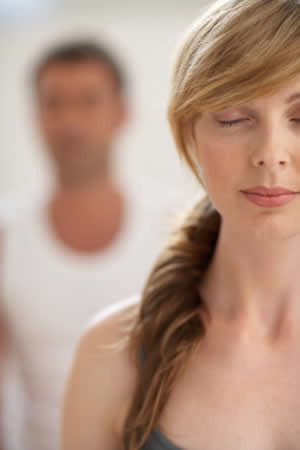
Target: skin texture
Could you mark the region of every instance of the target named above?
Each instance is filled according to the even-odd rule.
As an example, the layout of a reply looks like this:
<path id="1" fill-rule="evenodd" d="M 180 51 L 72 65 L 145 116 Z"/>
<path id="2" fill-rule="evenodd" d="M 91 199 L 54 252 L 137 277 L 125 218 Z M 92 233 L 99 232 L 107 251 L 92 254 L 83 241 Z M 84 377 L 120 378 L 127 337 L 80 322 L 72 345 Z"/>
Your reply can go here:
<path id="1" fill-rule="evenodd" d="M 210 198 L 222 216 L 222 224 L 215 254 L 200 287 L 202 297 L 211 313 L 206 335 L 201 341 L 195 356 L 187 364 L 182 375 L 176 382 L 174 390 L 160 419 L 159 427 L 172 442 L 187 450 L 203 449 L 216 450 L 227 448 L 233 450 L 295 450 L 299 447 L 300 433 L 300 402 L 299 398 L 300 382 L 300 283 L 298 273 L 300 253 L 300 197 L 298 193 L 291 202 L 277 208 L 265 208 L 250 202 L 240 191 L 259 185 L 281 186 L 300 193 L 300 99 L 286 105 L 286 99 L 300 90 L 300 77 L 284 89 L 272 95 L 242 106 L 212 113 L 208 111 L 191 123 L 186 131 L 186 143 L 190 151 L 194 152 L 202 169 L 201 173 Z M 95 426 L 97 435 L 90 448 L 121 449 L 121 441 L 117 439 L 110 448 L 111 437 L 120 435 L 124 406 L 124 395 L 134 383 L 135 373 L 134 366 L 127 357 L 121 359 L 110 394 L 105 384 L 97 383 L 99 364 L 87 356 L 97 341 L 98 345 L 118 334 L 118 319 L 109 313 L 107 317 L 98 321 L 85 333 L 77 353 L 66 398 L 64 426 L 64 450 L 82 450 L 87 447 L 86 437 Z M 80 409 L 101 408 L 97 403 L 103 394 L 102 407 L 111 408 L 110 395 L 114 399 L 116 408 L 106 422 L 98 413 L 98 424 L 94 416 L 95 411 L 81 423 L 84 431 L 78 431 L 76 417 Z M 87 398 L 80 385 L 85 385 L 90 378 L 94 379 L 95 398 Z M 109 358 L 101 367 L 102 377 L 110 377 L 114 357 Z M 242 120 L 239 124 L 227 128 L 221 126 L 219 121 Z M 101 439 L 109 444 L 103 447 Z M 123 372 L 127 378 L 124 384 Z"/>
<path id="2" fill-rule="evenodd" d="M 205 114 L 194 122 L 190 140 L 191 150 L 196 152 L 208 192 L 215 206 L 222 216 L 222 227 L 216 254 L 212 266 L 207 274 L 207 279 L 203 286 L 203 292 L 209 289 L 214 300 L 210 299 L 210 308 L 222 297 L 222 304 L 229 308 L 242 309 L 248 314 L 253 313 L 253 319 L 262 320 L 262 328 L 269 325 L 282 315 L 283 311 L 291 310 L 291 317 L 298 313 L 299 284 L 297 277 L 300 237 L 300 224 L 299 193 L 288 203 L 278 208 L 264 208 L 249 202 L 241 191 L 258 185 L 271 186 L 281 186 L 300 193 L 300 98 L 293 103 L 287 105 L 285 101 L 292 94 L 300 91 L 300 78 L 287 88 L 272 96 L 263 98 L 239 108 L 233 108 L 222 112 Z M 218 120 L 244 120 L 231 127 L 222 128 Z M 212 285 L 219 286 L 222 293 L 217 294 Z M 222 264 L 222 271 L 216 267 Z M 267 317 L 272 321 L 266 323 Z"/>

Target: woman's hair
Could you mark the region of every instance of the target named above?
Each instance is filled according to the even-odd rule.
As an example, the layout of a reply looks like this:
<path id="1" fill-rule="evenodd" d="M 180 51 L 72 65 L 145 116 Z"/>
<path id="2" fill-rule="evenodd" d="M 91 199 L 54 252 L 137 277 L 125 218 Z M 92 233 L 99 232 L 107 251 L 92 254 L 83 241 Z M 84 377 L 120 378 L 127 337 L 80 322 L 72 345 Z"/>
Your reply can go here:
<path id="1" fill-rule="evenodd" d="M 178 51 L 173 74 L 168 114 L 170 124 L 180 154 L 186 161 L 201 183 L 201 179 L 193 157 L 188 150 L 185 136 L 186 126 L 205 110 L 213 111 L 247 102 L 267 94 L 271 94 L 291 82 L 300 72 L 300 4 L 295 0 L 224 0 L 216 2 L 188 31 Z M 199 294 L 199 284 L 213 256 L 221 224 L 220 216 L 207 196 L 189 211 L 171 236 L 170 241 L 153 268 L 142 293 L 141 303 L 137 306 L 127 338 L 137 366 L 137 383 L 123 429 L 123 442 L 125 450 L 140 450 L 156 425 L 167 402 L 175 382 L 205 332 L 204 303 Z M 142 349 L 145 356 L 144 364 L 140 364 Z"/>

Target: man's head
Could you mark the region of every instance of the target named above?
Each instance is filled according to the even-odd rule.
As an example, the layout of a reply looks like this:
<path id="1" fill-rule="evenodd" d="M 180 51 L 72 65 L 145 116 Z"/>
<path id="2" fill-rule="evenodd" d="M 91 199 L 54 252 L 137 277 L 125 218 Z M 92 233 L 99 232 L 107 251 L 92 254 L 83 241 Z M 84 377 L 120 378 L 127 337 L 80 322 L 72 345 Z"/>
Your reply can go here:
<path id="1" fill-rule="evenodd" d="M 118 64 L 108 50 L 92 42 L 72 42 L 55 47 L 45 55 L 36 67 L 34 75 L 34 88 L 36 96 L 38 122 L 44 139 L 51 155 L 54 159 L 61 182 L 76 184 L 92 179 L 106 173 L 113 141 L 120 128 L 126 120 L 127 113 L 125 95 L 125 82 L 123 73 Z"/>

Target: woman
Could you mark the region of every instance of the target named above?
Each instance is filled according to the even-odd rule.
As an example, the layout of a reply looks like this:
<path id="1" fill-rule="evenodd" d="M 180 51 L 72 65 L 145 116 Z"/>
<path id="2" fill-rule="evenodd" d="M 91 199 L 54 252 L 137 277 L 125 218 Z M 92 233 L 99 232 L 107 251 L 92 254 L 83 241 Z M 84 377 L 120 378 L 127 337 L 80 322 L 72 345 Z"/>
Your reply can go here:
<path id="1" fill-rule="evenodd" d="M 172 84 L 169 117 L 178 148 L 206 189 L 207 196 L 187 214 L 154 267 L 140 298 L 128 302 L 103 315 L 84 334 L 78 348 L 66 395 L 63 441 L 65 450 L 173 450 L 177 449 L 194 450 L 299 450 L 300 434 L 300 280 L 298 274 L 300 248 L 300 4 L 294 0 L 226 0 L 217 2 L 188 32 L 178 52 Z"/>

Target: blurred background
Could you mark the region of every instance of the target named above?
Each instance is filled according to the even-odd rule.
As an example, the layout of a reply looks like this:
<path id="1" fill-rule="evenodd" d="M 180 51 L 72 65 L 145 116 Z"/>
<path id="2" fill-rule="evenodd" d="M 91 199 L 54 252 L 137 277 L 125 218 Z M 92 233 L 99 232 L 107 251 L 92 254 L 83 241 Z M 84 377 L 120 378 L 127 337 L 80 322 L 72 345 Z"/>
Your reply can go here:
<path id="1" fill-rule="evenodd" d="M 160 247 L 164 210 L 175 211 L 194 198 L 201 189 L 192 174 L 178 158 L 166 117 L 171 68 L 177 42 L 187 27 L 211 1 L 205 0 L 107 0 L 0 0 L 0 55 L 1 61 L 0 84 L 0 215 L 14 216 L 15 211 L 40 202 L 56 182 L 48 152 L 43 143 L 35 118 L 35 108 L 31 76 L 33 68 L 47 50 L 65 41 L 84 39 L 98 42 L 110 49 L 122 65 L 129 81 L 128 97 L 130 106 L 130 121 L 118 140 L 114 160 L 115 170 L 124 185 L 142 199 L 146 198 L 161 207 L 149 209 L 145 200 L 138 217 L 134 216 L 130 233 L 124 232 L 123 245 L 112 251 L 113 256 L 105 259 L 106 267 L 100 256 L 79 259 L 79 252 L 65 248 L 49 232 L 50 226 L 40 216 L 24 214 L 24 220 L 10 228 L 10 247 L 7 251 L 7 267 L 4 278 L 5 292 L 0 291 L 0 296 L 4 298 L 6 326 L 10 329 L 14 348 L 11 352 L 14 364 L 6 370 L 9 382 L 4 389 L 7 406 L 1 410 L 4 420 L 3 431 L 8 436 L 3 450 L 58 450 L 58 420 L 65 378 L 70 366 L 74 346 L 83 325 L 101 307 L 139 290 Z M 67 212 L 60 194 L 59 218 L 66 223 L 70 240 L 77 232 L 82 232 L 72 198 L 68 200 L 71 213 Z M 85 238 L 98 227 L 92 216 L 86 227 Z M 24 418 L 26 423 L 27 445 L 23 436 Z M 75 213 L 74 228 L 67 220 Z M 23 389 L 27 397 L 23 407 Z"/>
<path id="2" fill-rule="evenodd" d="M 65 38 L 91 37 L 106 42 L 124 64 L 130 80 L 130 99 L 132 111 L 132 122 L 123 136 L 117 161 L 123 175 L 135 188 L 154 196 L 162 190 L 179 201 L 193 194 L 197 188 L 191 175 L 182 166 L 177 157 L 166 119 L 166 108 L 171 64 L 175 46 L 182 32 L 209 2 L 205 0 L 154 0 L 150 1 L 132 0 L 127 1 L 117 0 L 0 0 L 0 32 L 1 78 L 0 89 L 1 103 L 0 116 L 1 124 L 0 195 L 6 205 L 13 198 L 25 200 L 36 198 L 52 180 L 46 154 L 40 151 L 41 144 L 32 122 L 30 82 L 29 78 L 32 65 L 46 48 Z"/>

